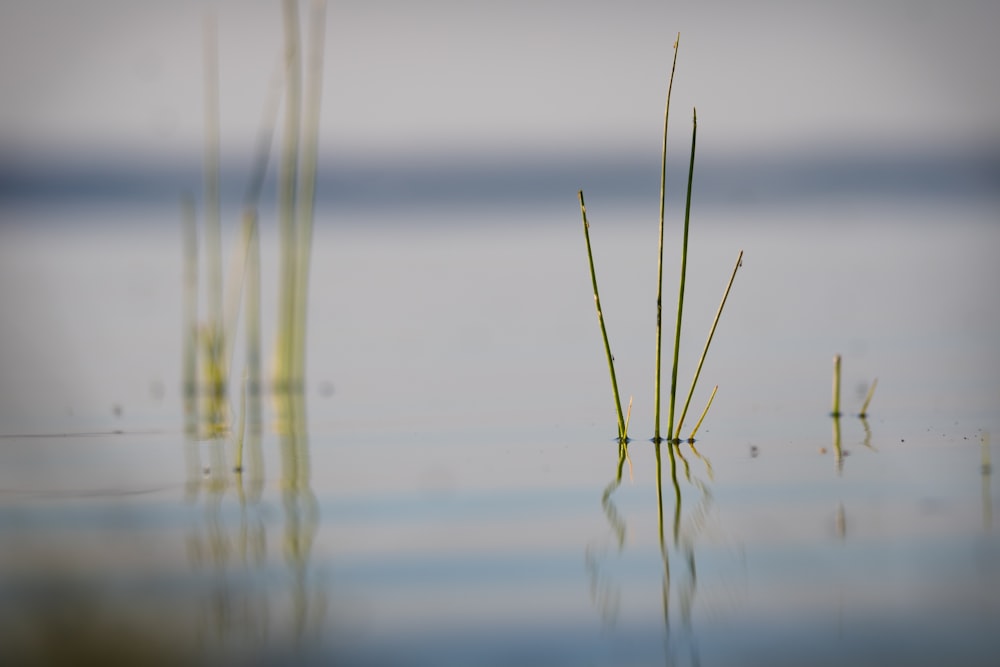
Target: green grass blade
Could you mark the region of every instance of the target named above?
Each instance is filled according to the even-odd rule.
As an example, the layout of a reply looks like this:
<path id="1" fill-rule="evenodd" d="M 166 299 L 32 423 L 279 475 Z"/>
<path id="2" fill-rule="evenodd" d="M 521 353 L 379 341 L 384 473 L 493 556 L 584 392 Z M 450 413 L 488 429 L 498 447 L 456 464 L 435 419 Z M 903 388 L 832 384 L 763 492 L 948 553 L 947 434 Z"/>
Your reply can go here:
<path id="1" fill-rule="evenodd" d="M 681 270 L 677 311 L 675 336 L 668 419 L 668 440 L 673 441 L 673 431 L 677 376 L 685 287 L 691 203 L 691 199 L 697 135 L 697 117 L 695 109 L 693 113 L 693 123 L 691 149 L 686 197 L 684 227 L 682 247 Z"/>
<path id="2" fill-rule="evenodd" d="M 590 270 L 594 294 L 594 300 L 609 369 L 618 421 L 618 432 L 619 440 L 623 442 L 627 440 L 627 432 L 620 399 L 614 367 L 614 362 L 606 330 L 601 306 L 589 232 L 589 224 L 587 216 L 583 192 L 582 190 L 578 192 Z"/>
<path id="3" fill-rule="evenodd" d="M 840 408 L 840 386 L 841 364 L 841 355 L 838 354 L 834 356 L 833 362 L 834 366 L 833 377 L 833 392 L 831 416 L 838 417 L 841 415 Z"/>
<path id="4" fill-rule="evenodd" d="M 689 444 L 695 442 L 695 436 L 710 408 L 718 389 L 718 385 L 715 385 L 708 401 L 701 415 L 691 433 L 688 439 Z M 678 426 L 678 433 L 680 430 L 680 423 Z"/>
<path id="5" fill-rule="evenodd" d="M 664 237 L 666 162 L 670 104 L 679 44 L 680 33 L 678 33 L 674 46 L 673 62 L 669 79 L 664 116 L 664 125 L 662 151 L 659 218 L 658 277 L 656 323 L 655 375 L 654 392 L 654 441 L 660 441 L 661 350 L 662 346 L 662 296 L 663 274 L 663 241 Z"/>
<path id="6" fill-rule="evenodd" d="M 868 413 L 868 408 L 871 401 L 873 397 L 878 380 L 879 379 L 875 378 L 872 383 L 868 391 L 860 412 L 858 416 L 862 418 L 867 417 Z"/>
<path id="7" fill-rule="evenodd" d="M 701 356 L 698 363 L 685 403 L 678 421 L 676 431 L 679 438 L 682 426 L 692 397 L 711 343 L 723 310 L 738 270 L 742 265 L 742 260 L 743 252 L 741 249 L 737 259 L 729 281 L 712 324 Z"/>

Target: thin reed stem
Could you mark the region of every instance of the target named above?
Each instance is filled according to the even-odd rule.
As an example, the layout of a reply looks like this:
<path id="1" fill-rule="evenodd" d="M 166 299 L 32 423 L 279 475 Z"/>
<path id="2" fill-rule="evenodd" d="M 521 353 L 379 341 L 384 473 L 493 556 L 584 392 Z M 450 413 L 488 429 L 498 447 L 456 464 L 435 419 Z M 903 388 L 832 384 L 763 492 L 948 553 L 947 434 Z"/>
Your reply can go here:
<path id="1" fill-rule="evenodd" d="M 873 397 L 878 380 L 879 379 L 875 378 L 870 386 L 860 412 L 858 416 L 862 418 L 867 417 L 868 413 L 868 408 L 871 401 Z"/>
<path id="2" fill-rule="evenodd" d="M 281 98 L 281 89 L 284 59 L 282 59 L 272 74 L 264 107 L 258 128 L 251 169 L 250 176 L 244 198 L 244 210 L 255 209 L 259 206 L 260 195 L 268 169 Z"/>
<path id="3" fill-rule="evenodd" d="M 633 400 L 633 396 L 630 396 L 626 413 L 625 418 L 624 431 L 627 436 L 630 419 Z"/>
<path id="4" fill-rule="evenodd" d="M 831 416 L 838 417 L 841 415 L 840 408 L 840 386 L 841 364 L 841 355 L 838 354 L 834 356 L 833 363 L 833 392 Z"/>
<path id="5" fill-rule="evenodd" d="M 306 62 L 306 82 L 303 114 L 303 143 L 297 207 L 298 225 L 296 240 L 297 246 L 294 321 L 295 328 L 292 351 L 292 369 L 299 382 L 305 382 L 305 355 L 307 320 L 308 285 L 312 244 L 315 200 L 315 188 L 318 156 L 320 115 L 322 92 L 324 49 L 326 18 L 326 0 L 313 0 L 309 17 L 309 28 L 308 56 Z"/>
<path id="6" fill-rule="evenodd" d="M 283 5 L 283 20 L 285 36 L 285 122 L 278 190 L 279 204 L 279 230 L 281 246 L 281 265 L 275 384 L 278 391 L 293 391 L 299 388 L 299 378 L 294 377 L 293 362 L 294 329 L 297 277 L 296 264 L 297 252 L 296 197 L 298 172 L 301 104 L 301 66 L 298 0 L 284 0 Z"/>
<path id="7" fill-rule="evenodd" d="M 206 391 L 206 413 L 212 437 L 222 434 L 228 426 L 226 403 L 228 388 L 228 366 L 225 361 L 225 345 L 221 243 L 220 196 L 219 190 L 220 170 L 219 90 L 217 21 L 215 14 L 209 11 L 205 14 L 203 28 L 204 107 L 204 231 L 205 235 L 204 254 L 207 277 L 207 323 L 203 331 L 203 372 Z"/>
<path id="8" fill-rule="evenodd" d="M 219 144 L 220 140 L 218 54 L 217 23 L 215 13 L 207 12 L 204 19 L 203 33 L 204 101 L 204 195 L 205 255 L 207 270 L 207 306 L 209 326 L 217 328 L 222 327 L 222 277 L 219 182 L 220 178 Z"/>
<path id="9" fill-rule="evenodd" d="M 685 288 L 691 202 L 692 188 L 696 149 L 697 129 L 696 108 L 693 113 L 693 123 L 691 149 L 686 197 L 684 227 L 682 247 L 681 270 L 677 311 L 672 372 L 671 377 L 670 402 L 668 417 L 668 432 L 667 439 L 673 442 L 674 435 L 673 430 L 677 375 Z"/>
<path id="10" fill-rule="evenodd" d="M 738 270 L 742 264 L 743 250 L 740 251 L 730 278 L 709 332 L 702 354 L 700 358 L 683 408 L 677 424 L 676 431 L 678 438 L 692 397 L 711 343 L 723 310 Z"/>
<path id="11" fill-rule="evenodd" d="M 691 433 L 688 439 L 689 444 L 695 442 L 695 436 L 703 421 L 713 401 L 718 389 L 718 385 L 715 385 L 708 401 L 701 415 Z M 680 423 L 678 426 L 678 433 L 680 430 Z"/>
<path id="12" fill-rule="evenodd" d="M 578 194 L 591 276 L 594 294 L 594 300 L 609 369 L 618 422 L 618 435 L 620 443 L 627 441 L 627 433 L 626 424 L 622 410 L 621 405 L 614 366 L 614 361 L 607 334 L 601 306 L 589 232 L 589 225 L 586 210 L 583 191 L 581 189 Z"/>
<path id="13" fill-rule="evenodd" d="M 665 219 L 666 177 L 666 162 L 670 104 L 679 44 L 680 33 L 678 33 L 674 45 L 674 53 L 665 105 L 662 151 L 660 192 L 659 223 L 658 270 L 656 312 L 656 339 L 655 362 L 654 405 L 654 441 L 660 441 L 661 350 L 662 346 L 662 307 L 664 224 Z"/>

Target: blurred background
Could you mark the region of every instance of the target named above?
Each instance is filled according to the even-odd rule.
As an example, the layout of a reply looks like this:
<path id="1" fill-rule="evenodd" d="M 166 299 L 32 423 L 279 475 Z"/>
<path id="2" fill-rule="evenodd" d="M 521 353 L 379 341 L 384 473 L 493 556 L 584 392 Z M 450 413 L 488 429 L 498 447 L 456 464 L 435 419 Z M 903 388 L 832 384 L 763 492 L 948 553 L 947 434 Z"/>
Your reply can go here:
<path id="1" fill-rule="evenodd" d="M 732 378 L 734 393 L 749 402 L 760 377 L 798 362 L 781 341 L 811 340 L 799 350 L 825 379 L 829 355 L 849 344 L 895 369 L 910 369 L 926 349 L 906 345 L 909 335 L 933 336 L 934 355 L 963 379 L 1000 371 L 999 356 L 984 349 L 1000 321 L 993 290 L 1000 277 L 992 252 L 1000 211 L 1000 46 L 995 37 L 1000 5 L 989 1 L 688 2 L 466 1 L 332 1 L 328 8 L 318 176 L 316 270 L 311 341 L 341 341 L 310 355 L 316 383 L 404 368 L 417 379 L 451 367 L 455 332 L 473 364 L 521 336 L 531 359 L 594 360 L 593 318 L 580 242 L 576 190 L 587 190 L 599 252 L 621 253 L 614 267 L 633 266 L 655 237 L 663 108 L 675 36 L 682 33 L 670 120 L 670 217 L 680 220 L 693 106 L 700 122 L 694 211 L 697 228 L 710 235 L 698 262 L 712 277 L 692 300 L 714 309 L 721 278 L 741 246 L 760 271 L 734 303 L 731 375 L 743 364 L 748 391 Z M 116 415 L 112 406 L 142 396 L 151 410 L 177 411 L 182 194 L 202 200 L 205 19 L 214 15 L 218 32 L 223 217 L 227 262 L 266 107 L 281 96 L 282 14 L 280 2 L 154 2 L 40 0 L 0 6 L 0 308 L 0 384 L 4 424 L 29 412 Z M 650 298 L 651 274 L 603 272 L 619 319 L 619 349 L 651 350 Z M 273 295 L 274 175 L 278 148 L 274 148 L 261 206 L 265 286 Z M 737 359 L 762 342 L 773 352 L 753 363 Z M 991 406 L 999 398 L 978 379 L 969 386 Z M 950 391 L 929 366 L 918 384 Z M 458 230 L 489 230 L 489 240 L 444 236 Z M 641 240 L 614 236 L 633 223 L 643 224 Z M 343 242 L 351 228 L 372 236 L 361 246 Z M 882 325 L 892 329 L 880 348 L 867 346 Z M 346 392 L 368 406 L 381 401 L 373 387 L 368 395 Z M 454 305 L 474 302 L 484 310 L 479 320 Z M 942 344 L 962 350 L 961 362 L 936 352 Z M 400 386 L 402 404 L 413 400 L 420 388 Z M 603 386 L 603 368 L 595 362 L 590 380 Z M 363 364 L 350 339 L 372 351 Z M 395 331 L 376 346 L 371 331 Z M 636 383 L 648 384 L 645 355 Z M 521 280 L 503 282 L 513 266 Z M 973 331 L 978 347 L 960 342 Z"/>
<path id="2" fill-rule="evenodd" d="M 320 195 L 374 201 L 492 194 L 504 200 L 526 195 L 560 198 L 582 186 L 601 184 L 626 197 L 656 181 L 664 96 L 675 34 L 682 33 L 674 106 L 675 147 L 686 145 L 691 107 L 698 105 L 705 173 L 700 195 L 782 197 L 847 186 L 856 188 L 995 187 L 1000 143 L 1000 46 L 994 38 L 1000 7 L 987 0 L 906 0 L 819 2 L 736 2 L 515 0 L 511 1 L 330 2 L 321 132 Z M 281 7 L 279 2 L 151 2 L 42 0 L 4 3 L 0 11 L 0 198 L 13 199 L 92 193 L 176 199 L 179 188 L 197 189 L 200 182 L 203 117 L 202 23 L 206 9 L 218 15 L 222 145 L 227 182 L 239 192 L 282 53 Z"/>

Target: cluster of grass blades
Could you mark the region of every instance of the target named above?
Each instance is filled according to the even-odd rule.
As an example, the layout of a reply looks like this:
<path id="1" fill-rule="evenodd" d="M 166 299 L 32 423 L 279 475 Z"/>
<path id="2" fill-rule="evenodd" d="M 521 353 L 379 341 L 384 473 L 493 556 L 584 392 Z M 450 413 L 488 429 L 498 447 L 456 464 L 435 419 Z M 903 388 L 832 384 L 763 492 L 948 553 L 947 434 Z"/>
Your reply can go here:
<path id="1" fill-rule="evenodd" d="M 840 354 L 836 354 L 833 359 L 833 389 L 831 417 L 838 418 L 842 415 L 840 408 L 841 366 L 842 359 Z M 878 383 L 878 378 L 875 378 L 869 387 L 862 405 L 856 416 L 862 419 L 866 419 L 868 415 L 868 410 Z"/>
<path id="2" fill-rule="evenodd" d="M 840 421 L 842 414 L 840 407 L 841 367 L 842 358 L 840 354 L 836 354 L 833 359 L 833 386 L 831 415 L 833 427 L 833 446 L 835 461 L 839 472 L 842 468 L 845 453 L 842 448 Z M 867 420 L 869 407 L 879 380 L 875 378 L 869 386 L 863 403 L 859 411 L 856 415 L 861 422 L 865 433 L 864 445 L 870 449 L 874 449 L 871 444 L 871 430 Z"/>
<path id="3" fill-rule="evenodd" d="M 742 250 L 739 255 L 710 330 L 680 415 L 675 424 L 674 417 L 677 393 L 677 380 L 687 265 L 692 189 L 697 139 L 697 111 L 693 111 L 691 146 L 688 170 L 679 286 L 671 377 L 667 435 L 661 439 L 660 420 L 661 392 L 663 251 L 666 193 L 666 158 L 671 96 L 676 66 L 680 35 L 673 44 L 674 52 L 665 105 L 660 188 L 659 244 L 656 326 L 655 378 L 654 389 L 654 443 L 665 441 L 680 443 L 680 433 L 710 345 L 737 272 L 742 265 Z M 589 233 L 589 225 L 583 191 L 578 192 L 594 294 L 594 298 L 610 374 L 618 422 L 618 440 L 623 445 L 628 443 L 628 418 L 623 414 L 611 349 L 601 307 Z M 718 387 L 717 384 L 687 441 L 692 442 L 714 399 Z"/>
<path id="4" fill-rule="evenodd" d="M 205 122 L 203 226 L 205 255 L 199 259 L 197 212 L 192 196 L 183 199 L 184 243 L 184 325 L 183 382 L 185 398 L 185 431 L 193 438 L 219 439 L 232 433 L 229 385 L 233 359 L 233 345 L 242 316 L 247 357 L 239 397 L 236 469 L 241 470 L 244 423 L 256 434 L 262 426 L 260 394 L 263 388 L 260 347 L 260 258 L 258 224 L 258 206 L 276 132 L 282 90 L 284 97 L 284 123 L 278 172 L 280 265 L 275 361 L 270 386 L 275 397 L 301 396 L 305 376 L 306 306 L 312 239 L 326 13 L 326 1 L 314 0 L 309 17 L 309 52 L 302 58 L 298 0 L 283 0 L 284 50 L 263 115 L 243 207 L 241 237 L 234 250 L 225 284 L 221 256 L 218 48 L 216 18 L 207 13 L 204 28 L 204 118 Z M 278 429 L 296 429 L 305 422 L 301 400 L 278 400 Z M 199 262 L 206 269 L 204 318 L 199 320 Z"/>

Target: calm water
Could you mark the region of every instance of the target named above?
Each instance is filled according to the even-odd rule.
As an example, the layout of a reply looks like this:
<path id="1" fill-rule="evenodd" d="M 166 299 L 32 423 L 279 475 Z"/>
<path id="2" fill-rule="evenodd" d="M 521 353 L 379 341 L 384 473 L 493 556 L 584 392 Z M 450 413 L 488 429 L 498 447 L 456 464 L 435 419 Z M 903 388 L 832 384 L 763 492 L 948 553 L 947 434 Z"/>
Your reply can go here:
<path id="1" fill-rule="evenodd" d="M 986 461 L 999 460 L 1000 372 L 996 201 L 825 201 L 765 210 L 707 207 L 693 221 L 680 381 L 685 390 L 738 250 L 746 253 L 692 405 L 699 412 L 715 383 L 720 390 L 693 449 L 652 446 L 656 211 L 587 197 L 601 294 L 624 399 L 634 395 L 629 459 L 619 467 L 614 410 L 595 317 L 578 211 L 571 195 L 561 208 L 467 210 L 321 211 L 311 284 L 307 432 L 294 437 L 267 430 L 246 443 L 250 463 L 241 478 L 232 473 L 232 444 L 185 439 L 180 391 L 181 248 L 175 211 L 138 206 L 83 209 L 7 207 L 0 249 L 0 390 L 0 654 L 42 661 L 98 659 L 270 663 L 289 659 L 359 665 L 660 664 L 994 664 L 1000 657 L 1000 545 L 998 492 Z M 832 355 L 844 354 L 843 405 L 852 416 L 873 377 L 879 380 L 868 420 L 829 417 Z M 264 350 L 270 350 L 275 298 L 274 231 L 264 227 Z M 672 327 L 679 240 L 672 229 L 666 248 L 665 309 Z"/>

